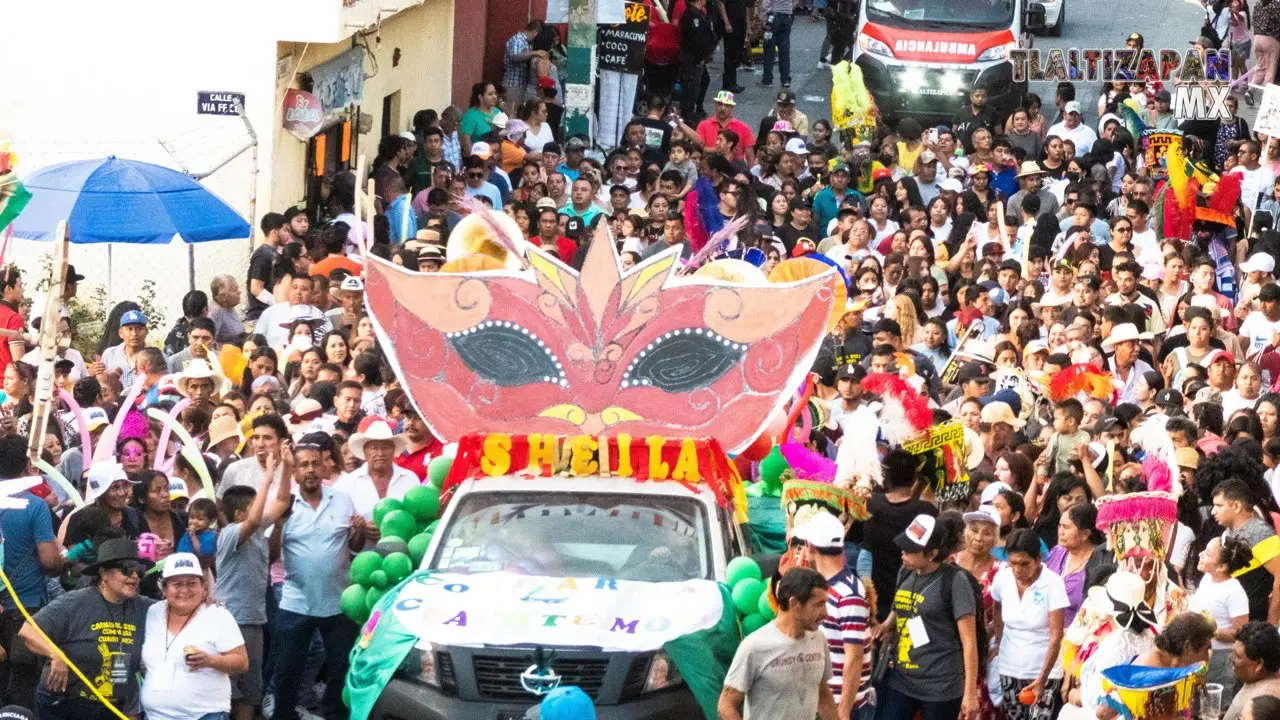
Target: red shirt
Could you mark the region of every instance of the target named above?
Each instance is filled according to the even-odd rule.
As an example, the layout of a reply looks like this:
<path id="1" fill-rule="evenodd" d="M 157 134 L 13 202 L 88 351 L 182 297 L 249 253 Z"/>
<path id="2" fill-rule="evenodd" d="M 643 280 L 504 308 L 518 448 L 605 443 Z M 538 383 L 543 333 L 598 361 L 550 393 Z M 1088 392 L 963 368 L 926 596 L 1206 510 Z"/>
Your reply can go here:
<path id="1" fill-rule="evenodd" d="M 7 303 L 0 302 L 0 328 L 19 332 L 23 331 L 23 322 L 19 313 Z M 0 374 L 14 360 L 10 348 L 10 338 L 0 338 Z"/>
<path id="2" fill-rule="evenodd" d="M 698 134 L 703 141 L 707 152 L 711 152 L 714 148 L 721 128 L 734 131 L 739 136 L 739 142 L 735 148 L 732 160 L 744 161 L 746 148 L 755 146 L 755 138 L 749 126 L 737 118 L 732 118 L 722 126 L 715 117 L 710 117 L 700 122 L 697 128 Z"/>
<path id="3" fill-rule="evenodd" d="M 577 244 L 572 239 L 562 236 L 558 236 L 555 241 L 557 251 L 560 261 L 567 265 L 572 265 L 578 249 Z M 535 235 L 529 238 L 529 242 L 533 245 L 538 247 L 542 247 L 542 237 Z"/>
<path id="4" fill-rule="evenodd" d="M 417 476 L 419 480 L 425 482 L 427 475 L 427 467 L 432 459 L 439 455 L 443 449 L 443 445 L 438 439 L 432 438 L 432 440 L 417 451 L 401 453 L 394 461 L 396 465 L 412 472 Z"/>

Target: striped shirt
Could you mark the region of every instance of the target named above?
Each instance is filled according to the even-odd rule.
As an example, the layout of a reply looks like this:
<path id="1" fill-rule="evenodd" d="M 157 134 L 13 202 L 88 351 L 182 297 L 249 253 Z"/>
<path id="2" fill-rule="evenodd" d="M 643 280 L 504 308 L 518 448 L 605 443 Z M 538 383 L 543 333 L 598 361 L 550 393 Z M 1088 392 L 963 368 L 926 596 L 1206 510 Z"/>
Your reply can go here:
<path id="1" fill-rule="evenodd" d="M 870 686 L 871 662 L 870 654 L 865 652 L 868 642 L 868 606 L 865 600 L 862 584 L 851 568 L 847 567 L 828 580 L 827 618 L 822 622 L 822 630 L 827 640 L 831 661 L 832 672 L 829 683 L 836 702 L 840 701 L 844 675 L 845 644 L 859 645 L 865 647 L 857 700 L 854 707 L 861 707 L 865 704 Z"/>

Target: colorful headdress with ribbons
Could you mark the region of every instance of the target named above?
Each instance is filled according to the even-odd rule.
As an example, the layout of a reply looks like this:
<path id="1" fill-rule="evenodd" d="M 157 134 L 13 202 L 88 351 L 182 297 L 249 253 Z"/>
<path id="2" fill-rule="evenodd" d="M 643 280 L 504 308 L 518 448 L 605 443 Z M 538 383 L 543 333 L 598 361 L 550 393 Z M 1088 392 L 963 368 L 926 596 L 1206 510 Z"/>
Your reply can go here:
<path id="1" fill-rule="evenodd" d="M 789 526 L 795 527 L 811 518 L 815 512 L 826 511 L 843 520 L 863 520 L 867 518 L 866 499 L 850 488 L 836 484 L 837 468 L 834 462 L 798 444 L 784 444 L 779 451 L 791 467 L 782 474 L 782 506 L 790 521 Z"/>
<path id="2" fill-rule="evenodd" d="M 1202 663 L 1176 668 L 1154 668 L 1130 664 L 1117 666 L 1103 670 L 1102 688 L 1107 693 L 1104 702 L 1127 720 L 1142 720 L 1159 718 L 1190 717 L 1192 702 L 1207 673 L 1207 663 Z"/>

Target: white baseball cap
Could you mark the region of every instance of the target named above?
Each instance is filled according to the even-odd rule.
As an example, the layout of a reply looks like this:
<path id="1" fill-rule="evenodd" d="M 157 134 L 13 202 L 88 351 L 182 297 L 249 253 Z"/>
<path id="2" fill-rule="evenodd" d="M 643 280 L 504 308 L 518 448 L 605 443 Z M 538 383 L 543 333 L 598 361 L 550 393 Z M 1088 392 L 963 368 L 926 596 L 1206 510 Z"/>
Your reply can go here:
<path id="1" fill-rule="evenodd" d="M 203 577 L 203 570 L 196 555 L 191 553 L 179 552 L 165 558 L 162 579 L 166 580 L 174 577 L 187 576 Z"/>
<path id="2" fill-rule="evenodd" d="M 1252 255 L 1246 261 L 1240 265 L 1240 272 L 1256 272 L 1273 273 L 1275 269 L 1275 261 L 1273 257 L 1268 254 L 1259 252 Z"/>
<path id="3" fill-rule="evenodd" d="M 980 497 L 980 505 L 989 505 L 1000 492 L 1013 489 L 1007 483 L 1001 482 L 995 482 L 986 486 L 983 490 Z"/>
<path id="4" fill-rule="evenodd" d="M 1063 109 L 1064 115 L 1072 113 L 1081 114 L 1080 104 L 1075 100 L 1066 102 Z"/>
<path id="5" fill-rule="evenodd" d="M 129 477 L 120 463 L 99 462 L 91 465 L 87 474 L 87 490 L 85 498 L 86 503 L 91 503 L 107 491 L 116 482 L 129 482 Z"/>
<path id="6" fill-rule="evenodd" d="M 957 179 L 948 177 L 948 178 L 939 182 L 938 187 L 941 190 L 959 193 L 964 189 L 961 184 Z"/>
<path id="7" fill-rule="evenodd" d="M 1001 524 L 1001 519 L 998 511 L 992 506 L 988 504 L 983 504 L 976 511 L 966 512 L 963 517 L 966 523 L 979 522 L 989 522 L 999 527 Z"/>
<path id="8" fill-rule="evenodd" d="M 786 144 L 785 151 L 798 155 L 808 155 L 809 153 L 806 143 L 803 139 L 797 137 L 789 140 Z"/>
<path id="9" fill-rule="evenodd" d="M 798 538 L 819 549 L 836 549 L 844 547 L 846 531 L 843 524 L 834 516 L 827 512 L 818 512 L 810 520 L 793 530 L 792 534 L 793 538 Z"/>

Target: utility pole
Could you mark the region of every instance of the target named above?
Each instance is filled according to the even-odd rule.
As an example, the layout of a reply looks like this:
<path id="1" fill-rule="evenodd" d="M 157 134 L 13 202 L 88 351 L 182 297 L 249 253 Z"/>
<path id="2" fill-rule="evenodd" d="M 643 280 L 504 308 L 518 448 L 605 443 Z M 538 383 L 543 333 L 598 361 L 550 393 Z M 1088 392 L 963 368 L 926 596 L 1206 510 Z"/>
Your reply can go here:
<path id="1" fill-rule="evenodd" d="M 601 0 L 569 0 L 568 19 L 568 68 L 564 102 L 566 111 L 564 116 L 565 136 L 590 135 L 590 117 L 594 110 L 595 66 L 595 49 L 597 38 L 597 3 Z"/>

